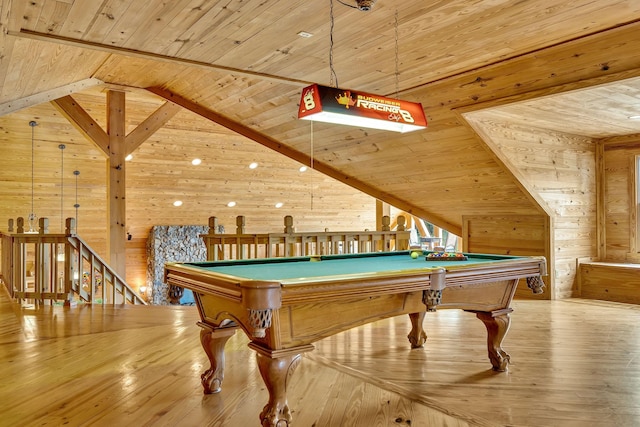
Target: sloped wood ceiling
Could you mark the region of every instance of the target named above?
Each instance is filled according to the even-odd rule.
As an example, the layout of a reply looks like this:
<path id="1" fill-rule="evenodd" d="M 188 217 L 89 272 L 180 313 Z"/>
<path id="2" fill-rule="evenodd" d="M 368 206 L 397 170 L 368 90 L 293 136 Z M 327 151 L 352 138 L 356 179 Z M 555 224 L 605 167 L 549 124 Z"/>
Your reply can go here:
<path id="1" fill-rule="evenodd" d="M 145 90 L 159 104 L 173 96 L 190 101 L 280 143 L 281 150 L 334 171 L 338 180 L 459 234 L 464 214 L 527 214 L 544 211 L 461 117 L 460 112 L 527 98 L 548 97 L 556 93 L 640 76 L 640 3 L 632 0 L 522 1 L 404 1 L 378 0 L 371 12 L 362 12 L 334 0 L 333 63 L 339 87 L 395 96 L 422 103 L 429 121 L 429 129 L 403 135 L 355 128 L 297 121 L 297 108 L 301 88 L 307 83 L 332 84 L 329 63 L 331 1 L 288 0 L 252 1 L 181 0 L 171 1 L 3 0 L 1 6 L 0 106 L 9 119 L 20 110 L 78 90 L 80 95 L 96 84 L 131 91 Z M 581 95 L 555 110 L 591 110 L 594 105 L 581 105 Z M 163 157 L 150 146 L 143 147 L 147 156 Z M 9 139 L 16 125 L 4 127 Z M 313 34 L 309 39 L 298 36 L 300 30 Z M 614 132 L 638 132 L 628 126 Z M 189 144 L 186 139 L 171 141 L 176 145 Z M 206 125 L 193 131 L 210 132 Z M 37 114 L 52 114 L 48 107 Z M 398 61 L 394 53 L 398 38 Z"/>

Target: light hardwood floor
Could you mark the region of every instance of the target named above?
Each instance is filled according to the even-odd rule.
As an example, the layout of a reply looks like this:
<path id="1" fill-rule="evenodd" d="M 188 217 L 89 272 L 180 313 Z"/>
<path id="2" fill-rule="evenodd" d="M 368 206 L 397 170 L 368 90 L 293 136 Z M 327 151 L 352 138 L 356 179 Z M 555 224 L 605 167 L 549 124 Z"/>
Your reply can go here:
<path id="1" fill-rule="evenodd" d="M 293 376 L 289 396 L 295 427 L 360 426 L 640 426 L 640 306 L 581 300 L 558 301 L 515 301 L 512 325 L 503 346 L 512 356 L 508 373 L 492 372 L 486 353 L 484 325 L 471 314 L 452 310 L 429 313 L 425 322 L 429 337 L 425 349 L 410 350 L 406 338 L 409 321 L 404 316 L 373 323 L 318 342 Z M 4 288 L 0 285 L 0 426 L 259 426 L 258 414 L 268 397 L 245 337 L 238 332 L 227 344 L 227 370 L 221 394 L 203 395 L 198 376 L 209 365 L 199 342 L 196 307 L 40 307 L 20 307 L 10 302 Z"/>

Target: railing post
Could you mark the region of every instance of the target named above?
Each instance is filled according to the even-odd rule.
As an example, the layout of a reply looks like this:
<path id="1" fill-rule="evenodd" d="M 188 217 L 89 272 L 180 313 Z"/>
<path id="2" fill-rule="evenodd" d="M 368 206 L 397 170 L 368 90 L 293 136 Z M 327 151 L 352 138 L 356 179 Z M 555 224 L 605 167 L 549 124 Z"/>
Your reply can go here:
<path id="1" fill-rule="evenodd" d="M 390 216 L 386 215 L 382 217 L 381 222 L 381 231 L 386 232 L 390 231 L 391 230 L 390 225 L 391 221 Z M 384 234 L 382 240 L 381 238 L 381 242 L 382 248 L 379 248 L 383 251 L 386 252 L 390 250 L 390 237 L 388 234 Z"/>
<path id="2" fill-rule="evenodd" d="M 241 215 L 236 217 L 236 234 L 244 234 L 245 232 L 245 216 L 244 216 Z"/>
<path id="3" fill-rule="evenodd" d="M 288 215 L 284 217 L 284 225 L 285 225 L 284 229 L 284 233 L 292 233 L 294 232 L 293 221 L 293 217 L 290 215 Z"/>
<path id="4" fill-rule="evenodd" d="M 44 218 L 39 218 L 39 222 L 38 220 L 39 226 L 39 231 L 38 229 L 39 234 L 47 234 L 49 231 L 49 220 L 50 219 L 42 217 Z"/>
<path id="5" fill-rule="evenodd" d="M 245 217 L 241 215 L 236 217 L 236 235 L 240 235 L 245 233 Z M 236 239 L 236 259 L 245 259 L 245 248 L 238 236 Z"/>
<path id="6" fill-rule="evenodd" d="M 24 232 L 24 218 L 22 217 L 18 217 L 17 220 L 17 228 L 16 232 L 19 234 L 25 233 Z"/>
<path id="7" fill-rule="evenodd" d="M 75 219 L 70 217 L 71 218 L 66 218 L 65 225 L 65 234 L 69 235 L 73 234 L 77 234 L 76 233 Z"/>
<path id="8" fill-rule="evenodd" d="M 215 244 L 210 236 L 216 235 L 219 227 L 218 218 L 214 216 L 208 218 L 209 229 L 207 234 L 203 236 L 205 243 L 207 254 L 207 260 L 211 260 L 216 261 L 221 258 L 219 253 L 222 252 L 222 248 Z"/>
<path id="9" fill-rule="evenodd" d="M 64 259 L 63 278 L 64 290 L 66 297 L 64 305 L 68 307 L 72 304 L 74 298 L 73 289 L 73 264 L 74 260 L 72 252 L 72 247 L 69 241 L 70 236 L 75 233 L 75 218 L 70 218 L 65 219 L 65 233 L 67 236 L 64 243 Z"/>
<path id="10" fill-rule="evenodd" d="M 409 240 L 407 239 L 400 239 L 396 238 L 396 250 L 404 250 L 408 249 L 409 245 Z M 406 231 L 406 219 L 403 215 L 399 215 L 397 218 L 397 231 Z"/>

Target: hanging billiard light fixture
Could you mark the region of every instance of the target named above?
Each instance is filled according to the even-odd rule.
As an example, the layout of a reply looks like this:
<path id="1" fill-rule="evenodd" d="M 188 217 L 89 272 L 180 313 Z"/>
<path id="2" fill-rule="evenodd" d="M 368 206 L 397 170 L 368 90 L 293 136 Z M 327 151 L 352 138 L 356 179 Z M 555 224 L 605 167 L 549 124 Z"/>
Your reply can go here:
<path id="1" fill-rule="evenodd" d="M 304 88 L 302 92 L 298 114 L 299 119 L 393 131 L 404 133 L 426 128 L 427 122 L 421 104 L 358 91 L 341 89 L 337 87 L 337 77 L 333 68 L 333 1 L 331 0 L 330 15 L 330 49 L 329 56 L 331 85 L 336 79 L 336 87 L 331 87 L 314 84 Z M 396 14 L 395 26 L 396 30 L 395 44 L 396 76 L 396 94 L 398 91 L 398 40 L 397 31 L 398 23 Z"/>
<path id="2" fill-rule="evenodd" d="M 299 119 L 385 130 L 404 133 L 426 128 L 427 124 L 421 104 L 389 98 L 383 96 L 350 90 L 346 90 L 314 84 L 303 89 L 298 114 Z"/>

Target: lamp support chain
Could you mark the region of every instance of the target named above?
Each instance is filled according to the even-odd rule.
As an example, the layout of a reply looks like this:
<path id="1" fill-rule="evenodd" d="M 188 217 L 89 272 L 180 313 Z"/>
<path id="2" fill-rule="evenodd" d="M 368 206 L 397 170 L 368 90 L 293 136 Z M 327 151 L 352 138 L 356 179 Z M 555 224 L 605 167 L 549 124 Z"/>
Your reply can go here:
<path id="1" fill-rule="evenodd" d="M 311 167 L 310 174 L 310 207 L 313 211 L 313 206 L 314 192 L 313 183 L 314 161 L 314 142 L 313 123 L 313 119 L 310 123 L 310 169 Z"/>
<path id="2" fill-rule="evenodd" d="M 334 24 L 333 1 L 334 0 L 330 0 L 330 38 L 329 55 L 330 77 L 330 86 L 335 87 L 339 87 L 338 80 L 334 67 L 333 62 L 333 49 L 334 43 L 333 38 Z"/>
<path id="3" fill-rule="evenodd" d="M 57 147 L 61 150 L 61 159 L 60 188 L 61 216 L 60 220 L 61 228 L 61 233 L 64 233 L 64 177 L 64 149 L 67 147 L 63 144 L 61 144 Z"/>
<path id="4" fill-rule="evenodd" d="M 399 41 L 398 31 L 398 12 L 396 8 L 395 15 L 395 23 L 394 27 L 395 29 L 395 95 L 398 99 L 399 87 L 399 46 L 398 39 Z"/>

